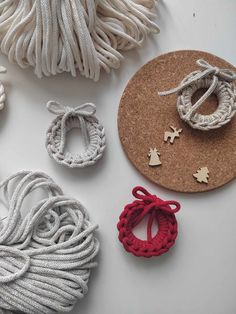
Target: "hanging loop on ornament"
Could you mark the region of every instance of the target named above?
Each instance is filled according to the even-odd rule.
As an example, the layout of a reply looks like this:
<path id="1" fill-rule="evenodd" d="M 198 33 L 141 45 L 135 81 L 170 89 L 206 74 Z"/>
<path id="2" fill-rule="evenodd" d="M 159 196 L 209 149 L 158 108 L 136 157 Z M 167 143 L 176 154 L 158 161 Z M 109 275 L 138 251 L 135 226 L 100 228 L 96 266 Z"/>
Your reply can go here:
<path id="1" fill-rule="evenodd" d="M 90 103 L 85 103 L 74 108 L 68 107 L 70 106 L 65 106 L 55 101 L 49 101 L 47 104 L 47 109 L 52 113 L 56 115 L 61 115 L 68 114 L 72 112 L 77 113 L 79 116 L 84 117 L 93 116 L 96 112 L 96 107 L 94 104 Z"/>
<path id="2" fill-rule="evenodd" d="M 202 68 L 202 71 L 195 71 L 186 76 L 179 86 L 168 91 L 158 92 L 158 96 L 166 96 L 174 93 L 178 93 L 177 105 L 177 109 L 181 118 L 193 128 L 205 131 L 218 128 L 231 121 L 236 112 L 236 87 L 234 83 L 236 79 L 236 72 L 229 69 L 221 69 L 215 66 L 213 66 L 203 59 L 200 59 L 195 63 Z M 204 115 L 197 112 L 197 110 L 201 107 L 208 97 L 213 94 L 217 95 L 218 102 L 218 107 L 212 114 Z M 201 89 L 206 89 L 205 93 L 200 98 L 196 103 L 192 104 L 192 98 L 195 92 Z"/>
<path id="3" fill-rule="evenodd" d="M 150 194 L 146 189 L 140 186 L 138 186 L 134 188 L 132 192 L 133 196 L 149 205 L 147 208 L 154 208 L 158 210 L 161 210 L 168 213 L 175 213 L 179 211 L 180 209 L 180 205 L 178 202 L 174 201 L 164 201 L 159 198 L 155 195 Z M 171 207 L 172 205 L 173 207 L 173 208 Z"/>

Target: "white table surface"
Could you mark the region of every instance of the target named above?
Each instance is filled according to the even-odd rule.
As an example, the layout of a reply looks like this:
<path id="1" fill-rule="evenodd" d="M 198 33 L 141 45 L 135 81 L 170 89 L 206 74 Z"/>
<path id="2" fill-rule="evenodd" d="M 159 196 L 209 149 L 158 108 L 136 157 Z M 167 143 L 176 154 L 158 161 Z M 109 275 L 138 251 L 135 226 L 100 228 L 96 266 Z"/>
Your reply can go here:
<path id="1" fill-rule="evenodd" d="M 92 274 L 88 294 L 74 309 L 73 314 L 174 314 L 236 314 L 236 226 L 235 181 L 215 191 L 201 194 L 186 194 L 174 193 L 154 185 L 137 172 L 128 160 L 121 147 L 117 129 L 117 115 L 120 97 L 129 79 L 141 66 L 151 59 L 165 52 L 182 49 L 191 49 L 204 50 L 217 55 L 236 65 L 236 41 L 235 37 L 236 23 L 236 0 L 166 0 L 160 2 L 157 19 L 161 29 L 161 34 L 149 38 L 142 49 L 126 53 L 122 67 L 109 75 L 103 74 L 98 84 L 80 77 L 74 79 L 68 74 L 63 74 L 56 77 L 37 79 L 34 75 L 32 69 L 22 70 L 16 66 L 9 64 L 5 56 L 0 56 L 0 63 L 8 68 L 8 74 L 0 76 L 6 85 L 8 102 L 6 108 L 0 114 L 0 143 L 1 149 L 0 178 L 2 179 L 19 170 L 28 169 L 45 171 L 61 185 L 66 193 L 78 198 L 89 210 L 92 220 L 100 225 L 98 236 L 101 242 L 101 250 L 98 258 L 99 266 Z M 175 247 L 167 254 L 157 258 L 147 259 L 138 258 L 126 253 L 117 238 L 116 223 L 124 205 L 132 200 L 131 191 L 135 185 L 143 185 L 164 199 L 177 199 L 182 205 L 182 209 L 177 216 L 179 224 L 179 236 Z M 54 116 L 47 112 L 45 105 L 49 99 L 55 99 L 63 103 L 74 106 L 89 100 L 97 105 L 97 115 L 106 127 L 107 147 L 105 156 L 96 166 L 81 170 L 71 170 L 58 165 L 48 157 L 45 147 L 45 132 Z M 74 146 L 78 140 L 72 135 L 69 146 Z"/>

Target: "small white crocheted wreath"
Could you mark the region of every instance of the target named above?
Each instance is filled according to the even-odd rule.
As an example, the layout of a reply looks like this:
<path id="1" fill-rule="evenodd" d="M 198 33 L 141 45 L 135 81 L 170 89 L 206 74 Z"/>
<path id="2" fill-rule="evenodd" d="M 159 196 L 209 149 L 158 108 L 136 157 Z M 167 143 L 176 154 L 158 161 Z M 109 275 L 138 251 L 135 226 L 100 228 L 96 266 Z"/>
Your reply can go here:
<path id="1" fill-rule="evenodd" d="M 203 59 L 199 59 L 196 63 L 204 70 L 195 71 L 186 76 L 178 87 L 165 92 L 158 92 L 158 95 L 163 96 L 178 92 L 177 109 L 182 120 L 188 123 L 193 128 L 205 131 L 218 128 L 231 121 L 236 112 L 236 87 L 234 83 L 236 79 L 236 74 L 234 71 L 227 69 L 220 69 L 211 65 Z M 213 92 L 218 97 L 218 107 L 212 114 L 204 115 L 197 112 L 198 109 Z M 201 98 L 194 104 L 192 104 L 192 97 L 198 89 L 207 89 Z"/>
<path id="2" fill-rule="evenodd" d="M 48 101 L 47 107 L 50 112 L 57 115 L 57 116 L 52 122 L 47 132 L 46 139 L 46 146 L 49 156 L 59 163 L 71 168 L 81 168 L 95 164 L 102 156 L 105 148 L 105 132 L 104 127 L 100 124 L 98 120 L 94 115 L 96 111 L 96 106 L 91 103 L 86 103 L 75 108 L 71 108 L 67 106 L 64 106 L 54 101 Z M 74 156 L 69 152 L 65 152 L 66 135 L 72 128 L 80 128 L 82 133 L 86 148 L 84 152 L 79 153 Z"/>

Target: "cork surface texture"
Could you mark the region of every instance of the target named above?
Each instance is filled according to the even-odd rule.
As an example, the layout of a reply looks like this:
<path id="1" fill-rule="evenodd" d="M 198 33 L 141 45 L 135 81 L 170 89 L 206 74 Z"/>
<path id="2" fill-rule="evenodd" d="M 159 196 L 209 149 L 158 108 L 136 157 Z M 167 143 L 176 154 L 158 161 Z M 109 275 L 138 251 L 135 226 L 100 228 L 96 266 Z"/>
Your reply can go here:
<path id="1" fill-rule="evenodd" d="M 223 68 L 235 69 L 231 64 L 211 54 L 205 52 L 185 50 L 173 52 L 159 56 L 142 67 L 129 82 L 121 98 L 118 116 L 118 127 L 120 139 L 124 150 L 132 164 L 146 177 L 160 186 L 179 192 L 201 192 L 211 190 L 219 187 L 234 179 L 236 175 L 236 116 L 226 125 L 218 129 L 205 132 L 193 129 L 180 119 L 176 107 L 177 94 L 166 96 L 158 96 L 157 91 L 165 91 L 178 86 L 185 76 L 199 68 L 196 64 L 196 59 L 203 58 L 211 64 Z M 218 105 L 216 96 L 212 94 L 199 110 L 203 114 L 208 114 L 215 111 Z M 164 131 L 171 131 L 171 125 L 178 129 L 182 127 L 183 131 L 173 144 L 164 142 Z M 148 148 L 156 148 L 160 154 L 161 166 L 155 167 L 149 167 Z M 201 167 L 209 167 L 209 180 L 208 184 L 196 182 L 193 175 Z M 199 98 L 204 91 L 199 90 L 193 97 L 193 102 Z"/>

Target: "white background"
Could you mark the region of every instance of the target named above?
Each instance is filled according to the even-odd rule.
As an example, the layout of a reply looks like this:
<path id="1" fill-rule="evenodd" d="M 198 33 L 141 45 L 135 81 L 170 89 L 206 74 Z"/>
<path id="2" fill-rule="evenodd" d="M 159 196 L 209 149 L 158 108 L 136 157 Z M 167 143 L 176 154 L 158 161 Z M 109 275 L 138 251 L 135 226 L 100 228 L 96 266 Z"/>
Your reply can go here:
<path id="1" fill-rule="evenodd" d="M 1 151 L 0 174 L 1 179 L 21 169 L 43 170 L 52 176 L 63 188 L 65 192 L 79 199 L 89 210 L 92 220 L 100 225 L 98 236 L 101 242 L 101 250 L 98 258 L 99 266 L 92 274 L 88 294 L 84 300 L 77 305 L 73 313 L 90 314 L 207 314 L 236 314 L 236 215 L 235 192 L 236 182 L 232 182 L 224 187 L 212 192 L 197 194 L 180 194 L 165 190 L 151 183 L 136 171 L 127 159 L 120 144 L 117 129 L 117 115 L 120 97 L 130 77 L 144 64 L 151 59 L 163 53 L 180 49 L 195 49 L 208 51 L 217 55 L 236 65 L 236 0 L 166 0 L 159 3 L 157 20 L 162 32 L 157 36 L 151 37 L 141 49 L 126 53 L 124 62 L 119 70 L 109 75 L 103 74 L 99 82 L 95 83 L 79 77 L 74 79 L 68 74 L 39 80 L 34 75 L 32 69 L 24 70 L 9 64 L 6 57 L 0 56 L 0 63 L 8 68 L 8 73 L 1 76 L 7 90 L 8 104 L 0 114 L 0 147 Z M 157 258 L 147 259 L 138 258 L 126 253 L 117 238 L 116 223 L 124 205 L 132 201 L 131 190 L 136 185 L 141 185 L 165 199 L 177 199 L 182 205 L 182 210 L 178 213 L 179 234 L 176 246 L 167 254 Z M 45 105 L 50 98 L 72 106 L 88 101 L 94 102 L 97 106 L 97 115 L 106 127 L 107 147 L 105 156 L 96 166 L 81 170 L 71 170 L 58 165 L 48 157 L 45 147 L 45 132 L 54 116 L 47 112 Z M 77 141 L 71 137 L 71 146 L 76 145 Z"/>

